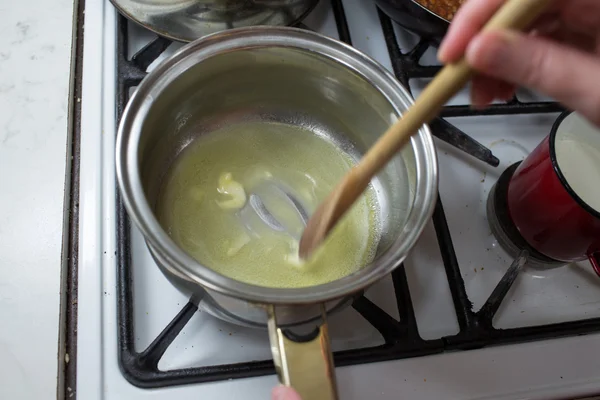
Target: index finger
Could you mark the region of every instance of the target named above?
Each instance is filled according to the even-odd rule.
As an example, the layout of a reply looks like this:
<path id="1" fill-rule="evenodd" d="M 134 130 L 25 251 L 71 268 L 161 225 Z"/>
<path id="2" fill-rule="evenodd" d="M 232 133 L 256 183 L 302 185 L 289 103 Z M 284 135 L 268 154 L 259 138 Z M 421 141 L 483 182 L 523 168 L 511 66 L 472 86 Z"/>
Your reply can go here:
<path id="1" fill-rule="evenodd" d="M 483 27 L 492 17 L 506 0 L 469 0 L 459 8 L 439 49 L 438 56 L 439 60 L 444 63 L 448 63 L 457 61 L 463 56 L 470 41 L 474 36 L 480 32 Z"/>

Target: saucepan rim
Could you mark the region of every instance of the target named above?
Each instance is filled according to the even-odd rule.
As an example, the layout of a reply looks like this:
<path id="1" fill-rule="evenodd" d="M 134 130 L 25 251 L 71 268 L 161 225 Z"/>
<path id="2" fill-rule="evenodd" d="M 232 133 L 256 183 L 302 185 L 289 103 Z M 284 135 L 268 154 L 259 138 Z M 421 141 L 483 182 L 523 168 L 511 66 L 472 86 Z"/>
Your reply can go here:
<path id="1" fill-rule="evenodd" d="M 569 117 L 573 116 L 582 118 L 580 115 L 572 111 L 568 110 L 563 112 L 556 120 L 551 129 L 548 140 L 550 160 L 558 179 L 567 193 L 571 196 L 573 200 L 589 214 L 599 220 L 600 220 L 600 211 L 596 210 L 580 197 L 570 184 L 563 173 L 557 158 L 556 149 L 556 139 L 564 122 L 566 122 Z"/>
<path id="2" fill-rule="evenodd" d="M 229 296 L 260 304 L 305 304 L 323 302 L 343 297 L 361 290 L 387 275 L 400 264 L 417 241 L 433 212 L 437 198 L 438 172 L 436 151 L 429 128 L 425 124 L 411 141 L 415 156 L 416 178 L 413 205 L 403 230 L 388 250 L 375 261 L 355 273 L 335 281 L 317 286 L 289 289 L 264 287 L 245 283 L 226 277 L 199 263 L 179 247 L 161 227 L 145 195 L 139 170 L 138 149 L 144 123 L 155 98 L 176 78 L 199 62 L 224 53 L 239 50 L 279 47 L 292 48 L 321 55 L 360 75 L 386 97 L 399 116 L 412 102 L 412 98 L 407 90 L 380 64 L 352 47 L 334 39 L 302 29 L 285 27 L 252 27 L 234 29 L 210 35 L 186 45 L 161 63 L 144 79 L 126 106 L 118 130 L 116 146 L 116 173 L 122 199 L 130 217 L 143 234 L 146 240 L 176 271 L 204 288 Z"/>

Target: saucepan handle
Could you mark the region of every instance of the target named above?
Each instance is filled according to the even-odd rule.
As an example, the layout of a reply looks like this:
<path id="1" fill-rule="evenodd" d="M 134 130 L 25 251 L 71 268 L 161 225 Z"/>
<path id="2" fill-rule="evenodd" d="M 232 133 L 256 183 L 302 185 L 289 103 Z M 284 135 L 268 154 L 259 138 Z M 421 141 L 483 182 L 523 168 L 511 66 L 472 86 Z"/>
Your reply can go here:
<path id="1" fill-rule="evenodd" d="M 600 251 L 598 251 L 590 254 L 588 257 L 596 274 L 600 277 Z"/>
<path id="2" fill-rule="evenodd" d="M 337 400 L 338 398 L 334 366 L 328 331 L 325 308 L 321 304 L 322 323 L 309 336 L 297 337 L 291 331 L 278 327 L 275 308 L 271 305 L 268 309 L 269 316 L 268 325 L 272 354 L 280 383 L 293 388 L 298 392 L 303 400 Z"/>

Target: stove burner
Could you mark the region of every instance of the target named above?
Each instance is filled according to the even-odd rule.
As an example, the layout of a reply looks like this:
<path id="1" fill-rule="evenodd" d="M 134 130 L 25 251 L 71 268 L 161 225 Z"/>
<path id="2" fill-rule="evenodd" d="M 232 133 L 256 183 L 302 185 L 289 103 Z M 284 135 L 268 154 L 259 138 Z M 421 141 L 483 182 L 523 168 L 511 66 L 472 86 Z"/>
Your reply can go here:
<path id="1" fill-rule="evenodd" d="M 460 331 L 455 335 L 426 340 L 420 336 L 405 269 L 402 265 L 391 274 L 399 319 L 394 318 L 364 296 L 358 297 L 351 306 L 379 332 L 385 343 L 381 345 L 334 352 L 335 366 L 341 366 L 386 361 L 489 346 L 578 335 L 600 331 L 600 317 L 568 322 L 496 330 L 493 324 L 494 317 L 523 265 L 523 257 L 517 257 L 479 311 L 475 311 L 467 293 L 441 198 L 438 199 L 432 219 Z M 134 300 L 132 295 L 135 285 L 132 275 L 130 221 L 117 190 L 117 308 L 119 365 L 124 377 L 133 385 L 145 388 L 154 388 L 275 374 L 272 360 L 263 360 L 188 368 L 161 370 L 158 365 L 160 359 L 197 310 L 197 300 L 191 299 L 143 352 L 135 350 Z M 440 117 L 431 124 L 433 134 L 446 142 L 492 166 L 499 166 L 499 161 L 490 150 L 448 122 L 445 118 L 478 116 L 552 113 L 562 111 L 562 106 L 552 102 L 522 102 L 515 98 L 508 102 L 495 104 L 484 110 L 473 110 L 469 105 L 444 107 Z M 129 58 L 127 52 L 127 21 L 123 16 L 118 19 L 117 68 L 117 124 L 120 119 L 131 89 L 139 84 L 146 74 L 147 67 L 162 54 L 171 42 L 159 37 Z M 421 39 L 417 46 L 407 53 L 401 52 L 392 21 L 379 11 L 380 22 L 395 75 L 408 88 L 410 78 L 431 78 L 439 71 L 439 67 L 422 65 L 418 62 L 431 43 L 426 39 Z M 340 39 L 348 44 L 352 43 L 342 0 L 330 0 Z M 78 190 L 76 179 L 72 190 Z"/>
<path id="2" fill-rule="evenodd" d="M 501 247 L 513 258 L 517 258 L 522 250 L 527 250 L 529 254 L 528 258 L 527 265 L 531 267 L 543 269 L 563 266 L 565 263 L 546 257 L 528 244 L 512 221 L 509 213 L 507 200 L 508 196 L 508 187 L 510 180 L 520 163 L 519 162 L 512 165 L 503 172 L 497 182 L 490 191 L 487 200 L 486 209 L 489 225 L 492 232 Z"/>

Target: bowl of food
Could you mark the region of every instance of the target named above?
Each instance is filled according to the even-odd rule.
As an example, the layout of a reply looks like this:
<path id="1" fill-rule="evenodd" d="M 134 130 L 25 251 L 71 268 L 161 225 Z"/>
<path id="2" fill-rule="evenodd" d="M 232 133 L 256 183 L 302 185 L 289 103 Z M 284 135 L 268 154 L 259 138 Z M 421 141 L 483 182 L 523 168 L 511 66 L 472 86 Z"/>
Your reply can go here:
<path id="1" fill-rule="evenodd" d="M 369 189 L 310 260 L 300 260 L 297 255 L 302 211 L 310 215 L 344 174 L 413 101 L 408 92 L 387 70 L 364 54 L 340 42 L 302 29 L 255 27 L 221 32 L 188 44 L 155 68 L 141 83 L 127 105 L 119 127 L 116 148 L 117 177 L 123 202 L 135 226 L 141 231 L 158 267 L 175 286 L 195 299 L 203 310 L 234 324 L 270 328 L 276 365 L 284 383 L 291 383 L 307 396 L 314 390 L 322 392 L 324 384 L 333 389 L 326 326 L 326 314 L 347 306 L 356 295 L 398 267 L 416 242 L 433 211 L 437 195 L 437 158 L 430 131 L 425 125 L 373 181 Z M 263 208 L 289 228 L 281 230 L 264 220 Z M 303 369 L 302 378 L 285 368 L 308 361 L 311 367 Z M 318 329 L 298 337 L 298 330 L 316 323 Z M 297 344 L 299 359 L 283 361 L 284 356 L 292 358 Z M 262 189 L 277 186 L 277 196 Z"/>
<path id="2" fill-rule="evenodd" d="M 441 40 L 446 34 L 448 27 L 458 10 L 466 0 L 376 0 L 377 5 L 391 18 L 404 27 L 422 36 L 430 39 L 435 44 L 439 44 Z"/>

